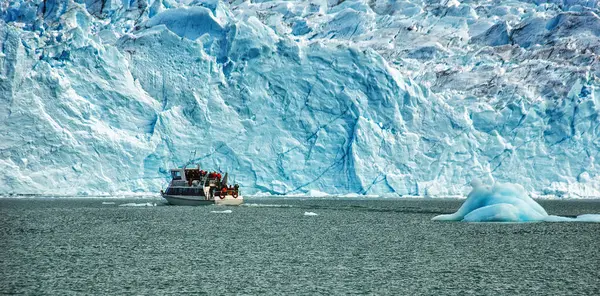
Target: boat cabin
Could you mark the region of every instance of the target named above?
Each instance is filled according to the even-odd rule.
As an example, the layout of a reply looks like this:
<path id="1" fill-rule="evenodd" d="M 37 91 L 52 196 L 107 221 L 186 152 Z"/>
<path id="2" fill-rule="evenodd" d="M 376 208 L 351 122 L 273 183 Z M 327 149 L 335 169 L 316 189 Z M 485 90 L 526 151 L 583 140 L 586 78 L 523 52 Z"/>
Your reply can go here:
<path id="1" fill-rule="evenodd" d="M 198 168 L 180 168 L 176 169 L 171 169 L 172 183 L 177 184 L 176 186 L 185 186 L 179 183 L 187 183 L 187 186 L 191 186 L 194 184 L 198 184 L 202 183 L 206 186 L 214 186 L 221 185 L 221 181 L 222 182 L 226 183 L 226 178 L 223 178 L 222 174 L 217 172 L 210 172 L 202 170 Z"/>
<path id="2" fill-rule="evenodd" d="M 183 169 L 171 169 L 171 175 L 173 180 L 181 180 L 185 181 L 185 174 Z"/>

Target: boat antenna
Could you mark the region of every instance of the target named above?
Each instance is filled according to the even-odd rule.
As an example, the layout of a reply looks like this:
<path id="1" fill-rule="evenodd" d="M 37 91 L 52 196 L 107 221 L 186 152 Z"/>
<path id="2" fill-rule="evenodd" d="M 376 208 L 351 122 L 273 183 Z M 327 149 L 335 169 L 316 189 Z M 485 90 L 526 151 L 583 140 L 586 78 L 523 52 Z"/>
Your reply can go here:
<path id="1" fill-rule="evenodd" d="M 196 150 L 192 150 L 191 152 L 190 150 L 190 158 L 186 164 L 184 166 L 184 170 L 187 166 L 187 165 L 191 164 L 194 160 L 196 155 Z"/>

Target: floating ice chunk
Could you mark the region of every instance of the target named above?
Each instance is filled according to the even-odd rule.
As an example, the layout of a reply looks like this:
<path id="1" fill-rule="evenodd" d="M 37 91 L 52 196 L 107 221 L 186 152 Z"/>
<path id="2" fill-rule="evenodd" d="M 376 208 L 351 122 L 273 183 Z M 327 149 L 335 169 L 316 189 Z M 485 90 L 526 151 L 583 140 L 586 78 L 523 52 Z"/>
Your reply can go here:
<path id="1" fill-rule="evenodd" d="M 121 207 L 149 207 L 156 206 L 156 203 L 152 203 L 149 202 L 145 203 L 129 203 L 118 205 Z"/>
<path id="2" fill-rule="evenodd" d="M 575 218 L 566 217 L 553 215 L 548 215 L 544 220 L 544 221 L 549 222 L 571 222 L 575 220 Z"/>
<path id="3" fill-rule="evenodd" d="M 224 210 L 222 211 L 211 211 L 211 213 L 216 213 L 227 214 L 232 213 L 232 210 Z"/>
<path id="4" fill-rule="evenodd" d="M 552 215 L 548 215 L 544 209 L 528 195 L 523 187 L 517 184 L 501 183 L 497 183 L 491 187 L 482 185 L 478 180 L 471 183 L 473 189 L 463 204 L 456 213 L 452 214 L 435 216 L 432 220 L 443 221 L 489 222 L 532 222 L 536 221 L 557 222 L 600 222 L 600 215 L 589 214 L 581 215 L 576 218 L 563 217 Z"/>
<path id="5" fill-rule="evenodd" d="M 116 203 L 114 202 L 102 202 L 103 205 L 113 205 Z"/>
<path id="6" fill-rule="evenodd" d="M 600 214 L 582 214 L 584 215 L 580 215 L 575 218 L 550 215 L 543 220 L 546 222 L 593 222 L 600 223 Z"/>
<path id="7" fill-rule="evenodd" d="M 473 182 L 473 189 L 463 204 L 456 213 L 448 215 L 440 215 L 433 218 L 433 220 L 448 221 L 489 222 L 516 222 L 541 221 L 548 216 L 545 210 L 530 197 L 522 186 L 515 184 L 508 184 L 497 183 L 491 187 L 481 185 L 479 182 Z"/>
<path id="8" fill-rule="evenodd" d="M 521 221 L 522 217 L 519 209 L 511 204 L 495 204 L 476 209 L 464 216 L 463 221 L 472 222 L 487 221 L 506 222 L 510 222 Z M 525 221 L 533 220 L 525 218 Z"/>
<path id="9" fill-rule="evenodd" d="M 582 222 L 593 222 L 600 223 L 600 214 L 582 214 L 584 215 L 580 215 L 575 218 L 575 221 Z"/>
<path id="10" fill-rule="evenodd" d="M 318 214 L 313 212 L 306 212 L 305 211 L 304 216 L 318 216 Z"/>

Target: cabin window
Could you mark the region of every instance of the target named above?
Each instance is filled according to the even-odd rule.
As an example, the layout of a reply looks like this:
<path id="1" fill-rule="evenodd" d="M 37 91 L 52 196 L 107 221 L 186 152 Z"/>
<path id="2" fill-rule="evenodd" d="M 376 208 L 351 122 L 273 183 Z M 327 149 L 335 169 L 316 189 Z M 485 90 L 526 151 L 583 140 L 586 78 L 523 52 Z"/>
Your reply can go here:
<path id="1" fill-rule="evenodd" d="M 181 172 L 179 171 L 173 171 L 171 172 L 173 180 L 181 180 Z"/>

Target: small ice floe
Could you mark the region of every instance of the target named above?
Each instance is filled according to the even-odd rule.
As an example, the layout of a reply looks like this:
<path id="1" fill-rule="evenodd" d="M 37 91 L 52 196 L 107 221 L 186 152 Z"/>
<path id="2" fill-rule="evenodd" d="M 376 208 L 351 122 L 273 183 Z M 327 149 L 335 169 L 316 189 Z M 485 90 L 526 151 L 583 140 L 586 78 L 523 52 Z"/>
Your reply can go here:
<path id="1" fill-rule="evenodd" d="M 574 218 L 570 217 L 566 217 L 560 216 L 550 215 L 543 220 L 546 222 L 591 222 L 600 223 L 600 214 L 584 214 L 578 216 Z"/>
<path id="2" fill-rule="evenodd" d="M 123 207 L 151 207 L 156 206 L 156 203 L 152 203 L 148 202 L 146 203 L 131 203 L 121 204 L 118 206 Z"/>
<path id="3" fill-rule="evenodd" d="M 318 216 L 318 214 L 313 212 L 304 212 L 304 216 Z"/>
<path id="4" fill-rule="evenodd" d="M 224 210 L 222 211 L 211 211 L 211 213 L 216 213 L 227 214 L 232 213 L 232 210 Z"/>
<path id="5" fill-rule="evenodd" d="M 575 220 L 579 222 L 593 222 L 600 223 L 600 214 L 584 214 L 576 217 Z"/>
<path id="6" fill-rule="evenodd" d="M 114 202 L 102 202 L 102 205 L 113 205 L 116 203 Z"/>
<path id="7" fill-rule="evenodd" d="M 504 183 L 496 183 L 492 186 L 486 186 L 474 181 L 472 184 L 473 189 L 469 194 L 467 198 L 460 208 L 454 214 L 440 215 L 433 218 L 432 220 L 443 221 L 487 222 L 596 222 L 600 222 L 600 215 L 594 214 L 589 214 L 581 215 L 575 218 L 548 215 L 544 208 L 531 198 L 522 186 L 517 184 Z"/>

